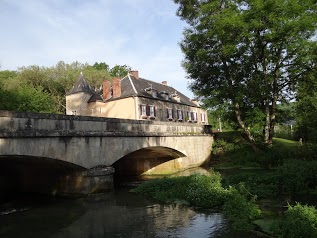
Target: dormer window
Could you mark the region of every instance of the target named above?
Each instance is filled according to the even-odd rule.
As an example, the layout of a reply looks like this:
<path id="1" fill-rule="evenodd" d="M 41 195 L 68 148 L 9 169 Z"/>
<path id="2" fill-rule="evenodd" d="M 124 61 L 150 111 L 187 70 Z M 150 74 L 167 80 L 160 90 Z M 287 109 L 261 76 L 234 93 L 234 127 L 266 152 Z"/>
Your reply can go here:
<path id="1" fill-rule="evenodd" d="M 170 96 L 174 99 L 172 100 L 174 100 L 178 102 L 180 102 L 180 97 L 175 90 L 175 93 Z"/>
<path id="2" fill-rule="evenodd" d="M 169 93 L 165 91 L 161 91 L 160 94 L 165 100 L 169 100 Z"/>
<path id="3" fill-rule="evenodd" d="M 157 98 L 157 90 L 153 88 L 152 89 L 152 84 L 151 87 L 144 89 L 147 93 L 151 95 L 152 97 Z"/>

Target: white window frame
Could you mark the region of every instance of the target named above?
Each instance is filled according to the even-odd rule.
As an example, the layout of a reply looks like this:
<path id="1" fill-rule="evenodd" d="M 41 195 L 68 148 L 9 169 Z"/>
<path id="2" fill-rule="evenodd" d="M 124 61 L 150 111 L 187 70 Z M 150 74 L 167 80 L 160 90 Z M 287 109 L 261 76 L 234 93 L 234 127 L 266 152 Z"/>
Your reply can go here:
<path id="1" fill-rule="evenodd" d="M 205 113 L 201 112 L 201 121 L 202 123 L 206 123 L 205 118 Z"/>
<path id="2" fill-rule="evenodd" d="M 177 110 L 177 115 L 178 121 L 183 121 L 183 112 L 181 110 Z"/>
<path id="3" fill-rule="evenodd" d="M 171 108 L 167 108 L 168 112 L 168 120 L 173 120 L 173 109 Z"/>
<path id="4" fill-rule="evenodd" d="M 197 122 L 197 112 L 193 112 L 193 118 L 194 116 L 193 121 L 196 122 Z"/>
<path id="5" fill-rule="evenodd" d="M 153 105 L 149 105 L 149 115 L 150 113 L 149 117 L 152 119 L 155 119 L 155 106 Z"/>
<path id="6" fill-rule="evenodd" d="M 146 109 L 146 104 L 141 104 L 141 118 L 147 118 Z"/>
<path id="7" fill-rule="evenodd" d="M 192 122 L 191 112 L 189 111 L 187 112 L 188 122 Z"/>

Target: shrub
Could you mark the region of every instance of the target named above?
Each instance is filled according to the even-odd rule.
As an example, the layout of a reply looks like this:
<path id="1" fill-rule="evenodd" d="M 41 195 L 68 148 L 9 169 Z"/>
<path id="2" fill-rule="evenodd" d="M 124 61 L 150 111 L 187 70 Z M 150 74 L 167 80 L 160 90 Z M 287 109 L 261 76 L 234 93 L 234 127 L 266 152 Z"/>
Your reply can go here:
<path id="1" fill-rule="evenodd" d="M 317 161 L 313 161 L 291 160 L 285 160 L 283 166 L 278 167 L 277 171 L 279 182 L 282 192 L 288 193 L 292 193 L 307 192 L 311 189 L 315 189 L 317 182 Z"/>
<path id="2" fill-rule="evenodd" d="M 255 197 L 251 197 L 251 199 L 248 199 L 249 194 L 250 195 L 241 183 L 238 188 L 238 189 L 233 187 L 229 188 L 228 196 L 224 204 L 223 209 L 224 213 L 228 219 L 232 224 L 233 228 L 237 230 L 249 230 L 253 228 L 252 221 L 253 221 L 260 216 L 261 212 L 257 205 L 255 203 Z"/>
<path id="3" fill-rule="evenodd" d="M 298 203 L 294 206 L 288 205 L 288 209 L 285 213 L 283 218 L 273 225 L 272 229 L 274 234 L 278 237 L 285 238 L 283 237 L 292 238 L 302 238 L 300 237 L 307 238 L 305 237 L 316 238 L 317 236 L 317 213 L 316 208 L 312 206 L 302 205 Z"/>

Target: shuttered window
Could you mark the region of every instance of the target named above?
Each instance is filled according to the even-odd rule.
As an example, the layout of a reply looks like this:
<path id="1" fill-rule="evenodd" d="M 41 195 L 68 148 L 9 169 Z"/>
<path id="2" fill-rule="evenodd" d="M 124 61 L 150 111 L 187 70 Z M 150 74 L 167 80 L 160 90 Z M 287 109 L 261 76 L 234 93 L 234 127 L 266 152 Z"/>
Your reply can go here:
<path id="1" fill-rule="evenodd" d="M 168 108 L 167 111 L 167 118 L 170 120 L 174 119 L 173 118 L 173 109 L 172 108 Z"/>

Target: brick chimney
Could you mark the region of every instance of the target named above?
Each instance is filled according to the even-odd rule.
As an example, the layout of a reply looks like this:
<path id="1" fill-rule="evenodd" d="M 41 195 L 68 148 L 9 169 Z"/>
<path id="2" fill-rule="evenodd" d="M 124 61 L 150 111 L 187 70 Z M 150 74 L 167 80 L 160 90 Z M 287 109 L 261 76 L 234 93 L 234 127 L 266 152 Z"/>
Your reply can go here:
<path id="1" fill-rule="evenodd" d="M 162 81 L 162 84 L 167 86 L 167 81 Z"/>
<path id="2" fill-rule="evenodd" d="M 104 80 L 103 83 L 103 99 L 106 100 L 110 99 L 111 97 L 111 90 L 110 92 L 111 85 L 109 80 Z"/>
<path id="3" fill-rule="evenodd" d="M 135 79 L 139 79 L 139 75 L 138 71 L 134 70 L 129 72 Z"/>
<path id="4" fill-rule="evenodd" d="M 121 96 L 121 81 L 119 77 L 116 77 L 112 79 L 112 84 L 113 94 L 113 98 L 116 98 Z"/>

